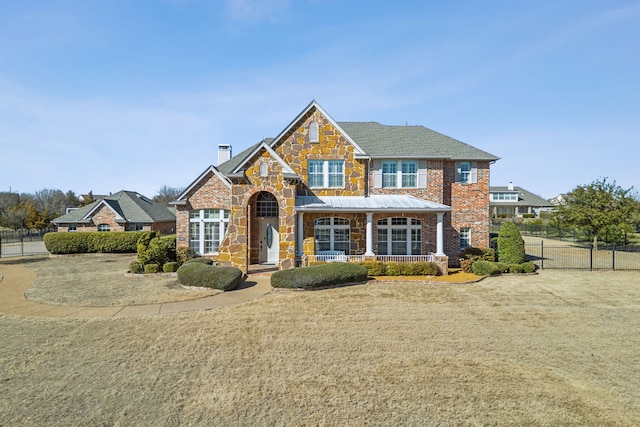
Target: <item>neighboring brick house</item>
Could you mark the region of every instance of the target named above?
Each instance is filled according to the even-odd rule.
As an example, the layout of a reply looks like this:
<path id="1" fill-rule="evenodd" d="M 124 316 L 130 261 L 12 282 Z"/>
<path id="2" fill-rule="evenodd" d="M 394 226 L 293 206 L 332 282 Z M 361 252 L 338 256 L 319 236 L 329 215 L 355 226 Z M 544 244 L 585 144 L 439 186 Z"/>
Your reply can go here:
<path id="1" fill-rule="evenodd" d="M 539 216 L 541 212 L 550 211 L 553 207 L 553 203 L 528 191 L 521 187 L 515 186 L 511 182 L 506 186 L 490 186 L 490 210 L 492 217 L 506 217 L 510 218 L 517 217 L 522 217 L 525 215 L 532 215 Z"/>
<path id="2" fill-rule="evenodd" d="M 121 191 L 109 196 L 103 196 L 91 203 L 80 208 L 71 210 L 66 214 L 51 221 L 58 227 L 58 232 L 89 231 L 158 231 L 162 234 L 170 234 L 175 233 L 176 223 L 176 218 L 172 208 L 168 208 L 136 192 L 128 191 Z"/>
<path id="3" fill-rule="evenodd" d="M 436 257 L 456 263 L 461 249 L 468 246 L 489 247 L 489 167 L 498 157 L 421 126 L 387 126 L 372 122 L 335 122 L 314 100 L 275 138 L 262 141 L 215 167 L 209 167 L 175 200 L 178 246 L 191 246 L 198 254 L 215 256 L 221 263 L 234 265 L 246 272 L 251 264 L 273 264 L 285 269 L 316 259 L 358 259 L 369 258 L 407 260 L 432 259 Z M 221 148 L 228 154 L 229 145 Z"/>

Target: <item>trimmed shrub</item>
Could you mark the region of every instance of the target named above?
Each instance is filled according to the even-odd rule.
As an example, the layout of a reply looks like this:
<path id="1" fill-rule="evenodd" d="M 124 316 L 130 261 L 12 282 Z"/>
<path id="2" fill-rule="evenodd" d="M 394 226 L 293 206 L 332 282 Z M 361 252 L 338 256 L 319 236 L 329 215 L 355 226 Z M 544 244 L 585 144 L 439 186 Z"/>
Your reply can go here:
<path id="1" fill-rule="evenodd" d="M 382 276 L 386 275 L 386 265 L 382 261 L 372 260 L 367 260 L 359 264 L 366 268 L 368 276 Z"/>
<path id="2" fill-rule="evenodd" d="M 129 264 L 129 272 L 132 274 L 140 274 L 144 273 L 144 268 L 143 264 L 137 261 L 135 261 Z"/>
<path id="3" fill-rule="evenodd" d="M 473 273 L 472 265 L 473 265 L 475 261 L 471 259 L 465 259 L 460 262 L 461 266 L 463 272 L 468 273 Z"/>
<path id="4" fill-rule="evenodd" d="M 510 222 L 505 222 L 501 227 L 497 238 L 498 254 L 498 261 L 509 264 L 522 264 L 525 260 L 525 255 L 524 242 L 518 229 L 514 223 Z"/>
<path id="5" fill-rule="evenodd" d="M 135 253 L 137 242 L 143 232 L 52 232 L 44 234 L 44 241 L 46 249 L 53 254 L 95 253 Z"/>
<path id="6" fill-rule="evenodd" d="M 413 264 L 415 273 L 417 275 L 434 276 L 438 276 L 442 274 L 441 270 L 435 262 L 431 262 L 419 261 L 421 262 L 409 263 L 406 264 Z"/>
<path id="7" fill-rule="evenodd" d="M 152 239 L 156 238 L 159 234 L 154 231 L 144 231 L 140 236 L 136 244 L 136 250 L 138 257 L 138 259 L 143 265 L 151 261 L 147 257 L 147 250 Z"/>
<path id="8" fill-rule="evenodd" d="M 163 266 L 166 262 L 175 261 L 176 255 L 175 250 L 176 238 L 174 234 L 170 236 L 156 237 L 150 241 L 146 250 L 143 254 L 143 259 L 141 259 L 139 254 L 139 261 L 145 263 L 156 263 Z"/>
<path id="9" fill-rule="evenodd" d="M 155 263 L 144 264 L 144 273 L 147 274 L 154 274 L 159 272 L 159 265 Z"/>
<path id="10" fill-rule="evenodd" d="M 211 258 L 205 257 L 196 257 L 186 261 L 183 265 L 194 263 L 198 263 L 202 264 L 211 265 L 213 264 L 213 260 Z"/>
<path id="11" fill-rule="evenodd" d="M 526 273 L 532 273 L 536 271 L 536 265 L 532 262 L 528 261 L 521 264 L 523 271 L 521 272 Z"/>
<path id="12" fill-rule="evenodd" d="M 172 273 L 177 271 L 178 267 L 178 263 L 174 261 L 170 262 L 168 262 L 164 264 L 162 268 L 164 273 Z"/>
<path id="13" fill-rule="evenodd" d="M 386 263 L 386 274 L 389 276 L 399 276 L 403 275 L 403 269 L 401 263 L 392 261 Z"/>
<path id="14" fill-rule="evenodd" d="M 238 268 L 225 266 L 216 266 L 210 265 L 200 262 L 187 262 L 178 268 L 177 273 L 178 282 L 185 286 L 204 287 L 217 289 L 227 291 L 237 289 L 242 281 L 243 275 L 242 271 Z"/>
<path id="15" fill-rule="evenodd" d="M 362 265 L 354 263 L 331 263 L 322 265 L 295 268 L 291 269 L 278 271 L 272 274 L 271 279 L 271 286 L 275 288 L 294 288 L 311 289 L 343 284 L 363 282 L 367 280 L 367 269 Z"/>
<path id="16" fill-rule="evenodd" d="M 472 267 L 473 273 L 479 276 L 486 276 L 498 274 L 500 273 L 500 270 L 494 262 L 480 260 L 473 263 Z"/>
<path id="17" fill-rule="evenodd" d="M 503 262 L 497 262 L 495 263 L 494 263 L 496 267 L 499 271 L 501 273 L 508 273 L 510 270 L 510 265 L 512 264 L 508 264 Z"/>
<path id="18" fill-rule="evenodd" d="M 190 247 L 180 247 L 176 249 L 176 261 L 177 261 L 179 265 L 181 265 L 188 261 L 188 260 L 193 259 L 196 255 L 194 250 Z"/>
<path id="19" fill-rule="evenodd" d="M 523 273 L 524 271 L 522 264 L 510 264 L 509 267 L 509 273 L 517 273 L 515 274 Z"/>

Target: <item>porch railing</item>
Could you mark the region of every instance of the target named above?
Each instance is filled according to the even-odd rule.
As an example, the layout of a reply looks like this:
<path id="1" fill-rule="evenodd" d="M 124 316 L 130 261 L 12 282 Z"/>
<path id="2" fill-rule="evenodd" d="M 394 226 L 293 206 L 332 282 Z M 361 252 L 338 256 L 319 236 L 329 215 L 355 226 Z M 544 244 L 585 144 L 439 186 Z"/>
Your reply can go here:
<path id="1" fill-rule="evenodd" d="M 436 255 L 431 254 L 429 255 L 374 255 L 370 256 L 366 255 L 351 255 L 339 254 L 334 254 L 303 255 L 302 259 L 306 260 L 306 264 L 317 262 L 363 262 L 369 260 L 375 260 L 385 262 L 436 262 Z"/>

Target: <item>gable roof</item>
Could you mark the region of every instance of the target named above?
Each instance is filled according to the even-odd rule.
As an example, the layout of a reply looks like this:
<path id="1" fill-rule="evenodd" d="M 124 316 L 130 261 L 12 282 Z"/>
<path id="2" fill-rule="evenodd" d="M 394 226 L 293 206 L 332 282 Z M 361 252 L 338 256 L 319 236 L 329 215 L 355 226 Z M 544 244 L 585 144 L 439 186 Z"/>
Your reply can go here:
<path id="1" fill-rule="evenodd" d="M 554 205 L 547 200 L 530 192 L 519 186 L 514 186 L 512 190 L 507 186 L 490 186 L 490 193 L 518 193 L 518 202 L 510 201 L 490 201 L 491 205 L 511 206 L 516 205 L 538 207 L 550 207 Z"/>
<path id="2" fill-rule="evenodd" d="M 175 201 L 170 202 L 170 204 L 175 205 L 181 204 L 185 203 L 187 198 L 189 194 L 198 183 L 205 177 L 210 173 L 211 173 L 219 177 L 222 182 L 228 187 L 230 188 L 231 184 L 228 178 L 215 167 L 216 166 L 211 165 L 192 182 L 178 197 Z"/>
<path id="3" fill-rule="evenodd" d="M 116 222 L 133 223 L 149 223 L 175 221 L 175 214 L 166 207 L 136 192 L 128 191 L 122 191 L 95 201 L 90 204 L 72 211 L 53 220 L 53 224 L 68 223 L 78 223 L 89 222 L 92 215 L 99 209 L 104 206 L 111 210 L 116 214 Z"/>
<path id="4" fill-rule="evenodd" d="M 389 126 L 374 122 L 340 122 L 341 128 L 345 131 L 373 158 L 390 157 L 433 158 L 459 160 L 483 160 L 494 161 L 499 159 L 499 157 L 447 136 L 422 126 Z"/>
<path id="5" fill-rule="evenodd" d="M 264 141 L 261 142 L 261 143 L 251 148 L 254 149 L 250 151 L 241 162 L 240 162 L 231 170 L 231 174 L 234 173 L 240 172 L 242 169 L 253 156 L 263 149 L 282 166 L 284 175 L 294 176 L 296 175 L 294 171 L 274 150 L 271 146 Z"/>

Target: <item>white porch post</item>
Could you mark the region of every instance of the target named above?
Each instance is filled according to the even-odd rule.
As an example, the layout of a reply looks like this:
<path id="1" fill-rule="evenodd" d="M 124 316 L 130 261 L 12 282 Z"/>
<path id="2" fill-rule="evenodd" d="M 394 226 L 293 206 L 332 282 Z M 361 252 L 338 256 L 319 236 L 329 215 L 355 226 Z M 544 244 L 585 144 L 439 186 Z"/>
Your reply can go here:
<path id="1" fill-rule="evenodd" d="M 373 251 L 373 232 L 372 213 L 368 212 L 366 214 L 366 249 L 365 256 L 371 256 L 375 255 Z"/>
<path id="2" fill-rule="evenodd" d="M 443 248 L 444 241 L 443 222 L 444 213 L 437 213 L 436 246 L 436 255 L 445 255 Z"/>
<path id="3" fill-rule="evenodd" d="M 300 211 L 297 215 L 297 224 L 296 228 L 297 246 L 296 250 L 297 256 L 302 256 L 303 254 L 304 231 L 303 230 L 303 217 L 304 213 Z"/>

